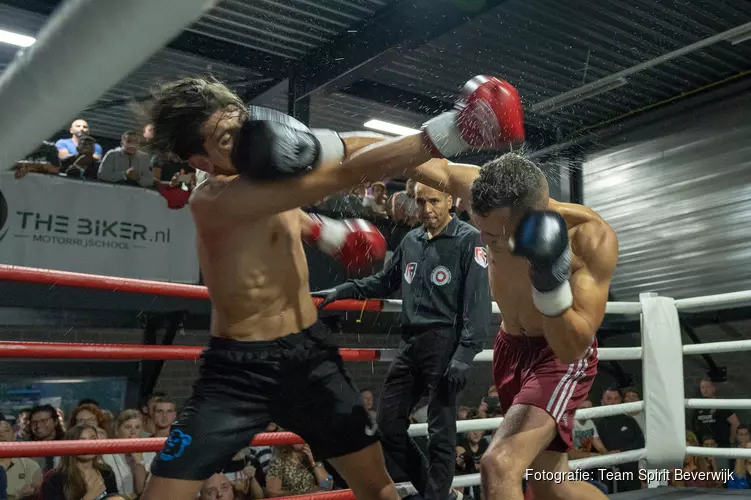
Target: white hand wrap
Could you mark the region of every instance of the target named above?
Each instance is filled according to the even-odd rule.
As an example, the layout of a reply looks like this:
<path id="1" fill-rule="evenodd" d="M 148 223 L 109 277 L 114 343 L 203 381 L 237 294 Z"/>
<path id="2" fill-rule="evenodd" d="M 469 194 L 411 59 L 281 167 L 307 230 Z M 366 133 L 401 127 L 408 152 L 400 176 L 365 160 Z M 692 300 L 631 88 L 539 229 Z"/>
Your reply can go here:
<path id="1" fill-rule="evenodd" d="M 470 148 L 469 144 L 465 142 L 461 136 L 457 123 L 458 116 L 456 111 L 447 111 L 426 122 L 423 127 L 423 131 L 430 140 L 434 147 L 445 157 L 452 157 L 466 151 Z"/>
<path id="2" fill-rule="evenodd" d="M 319 249 L 325 253 L 332 255 L 336 253 L 343 246 L 348 234 L 351 232 L 346 224 L 341 221 L 334 220 L 323 216 L 316 215 L 310 217 L 317 223 L 317 232 L 314 237 L 314 242 Z"/>
<path id="3" fill-rule="evenodd" d="M 346 153 L 346 149 L 343 141 L 339 134 L 331 130 L 323 129 L 312 129 L 311 132 L 318 141 L 320 145 L 320 152 L 316 167 L 329 162 L 341 162 L 344 158 Z"/>
<path id="4" fill-rule="evenodd" d="M 573 297 L 570 282 L 567 280 L 556 288 L 547 292 L 541 292 L 532 287 L 532 294 L 533 302 L 537 309 L 544 315 L 550 317 L 556 317 L 561 315 L 573 305 Z"/>

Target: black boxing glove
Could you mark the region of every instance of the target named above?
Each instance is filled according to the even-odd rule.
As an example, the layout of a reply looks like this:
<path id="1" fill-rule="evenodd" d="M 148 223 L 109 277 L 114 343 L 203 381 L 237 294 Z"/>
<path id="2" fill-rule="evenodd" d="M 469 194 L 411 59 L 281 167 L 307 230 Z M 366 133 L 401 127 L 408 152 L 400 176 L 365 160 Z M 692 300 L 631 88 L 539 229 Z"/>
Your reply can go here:
<path id="1" fill-rule="evenodd" d="M 312 131 L 300 122 L 277 111 L 251 106 L 249 110 L 249 118 L 243 125 L 236 137 L 231 157 L 233 165 L 239 173 L 256 180 L 271 180 L 301 175 L 314 169 L 324 162 L 335 160 L 341 161 L 345 155 L 344 143 L 336 132 L 325 130 Z"/>
<path id="2" fill-rule="evenodd" d="M 572 254 L 568 242 L 568 233 L 566 223 L 561 215 L 552 211 L 530 211 L 523 216 L 509 242 L 509 248 L 513 254 L 527 258 L 529 262 L 533 301 L 537 309 L 544 315 L 553 317 L 561 315 L 573 305 L 573 297 L 570 284 Z"/>
<path id="3" fill-rule="evenodd" d="M 335 288 L 322 291 L 311 292 L 311 296 L 320 298 L 324 298 L 322 302 L 317 305 L 318 309 L 321 310 L 331 303 L 339 300 L 354 299 L 361 298 L 361 295 L 353 284 L 349 282 L 345 282 L 335 287 Z"/>

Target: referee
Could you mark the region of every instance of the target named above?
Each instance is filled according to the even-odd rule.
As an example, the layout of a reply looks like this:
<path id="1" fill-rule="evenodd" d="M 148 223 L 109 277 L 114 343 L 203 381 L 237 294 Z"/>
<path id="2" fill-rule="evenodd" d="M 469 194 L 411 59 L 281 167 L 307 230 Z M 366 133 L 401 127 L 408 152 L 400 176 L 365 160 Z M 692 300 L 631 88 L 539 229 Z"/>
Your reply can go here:
<path id="1" fill-rule="evenodd" d="M 391 365 L 382 389 L 377 422 L 383 436 L 382 443 L 387 454 L 406 475 L 425 500 L 445 500 L 449 495 L 455 467 L 456 441 L 456 395 L 463 389 L 472 360 L 482 348 L 481 341 L 487 335 L 491 314 L 486 252 L 480 241 L 480 234 L 475 228 L 451 215 L 452 200 L 451 196 L 418 183 L 415 188 L 421 226 L 407 233 L 383 270 L 369 277 L 348 281 L 329 291 L 317 293 L 325 296 L 320 308 L 336 300 L 351 299 L 385 298 L 400 289 L 402 300 L 402 341 L 397 355 Z M 408 434 L 409 415 L 426 391 L 428 396 L 428 459 Z"/>

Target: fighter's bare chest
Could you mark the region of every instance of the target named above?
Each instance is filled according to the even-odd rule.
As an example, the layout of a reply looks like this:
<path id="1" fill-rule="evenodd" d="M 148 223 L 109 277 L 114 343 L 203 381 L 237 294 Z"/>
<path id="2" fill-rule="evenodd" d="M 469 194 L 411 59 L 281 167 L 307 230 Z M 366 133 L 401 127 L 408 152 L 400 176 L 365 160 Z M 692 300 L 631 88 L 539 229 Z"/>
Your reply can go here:
<path id="1" fill-rule="evenodd" d="M 543 317 L 535 307 L 532 298 L 532 290 L 529 275 L 529 264 L 525 259 L 511 255 L 507 249 L 489 247 L 488 251 L 490 284 L 494 299 L 501 311 L 504 328 L 512 333 L 534 333 L 541 330 Z M 572 262 L 572 273 L 583 266 L 581 259 L 574 255 Z"/>

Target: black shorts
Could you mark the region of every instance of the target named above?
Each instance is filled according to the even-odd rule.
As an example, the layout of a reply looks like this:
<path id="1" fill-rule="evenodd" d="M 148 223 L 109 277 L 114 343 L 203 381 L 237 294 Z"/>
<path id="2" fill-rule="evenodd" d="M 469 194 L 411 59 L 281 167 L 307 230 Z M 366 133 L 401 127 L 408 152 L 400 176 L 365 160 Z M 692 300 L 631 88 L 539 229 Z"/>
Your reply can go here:
<path id="1" fill-rule="evenodd" d="M 200 375 L 193 388 L 193 394 L 172 427 L 171 433 L 163 449 L 154 460 L 151 471 L 155 476 L 193 480 L 205 480 L 225 467 L 236 453 L 244 447 L 271 422 L 299 435 L 309 444 L 315 458 L 321 460 L 353 453 L 379 441 L 379 435 L 361 401 L 359 392 L 345 370 L 337 347 L 328 340 L 329 331 L 320 322 L 303 331 L 270 341 L 241 341 L 212 337 L 208 348 L 203 354 Z"/>

